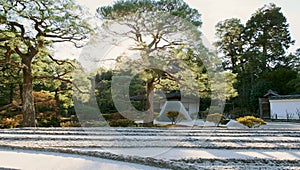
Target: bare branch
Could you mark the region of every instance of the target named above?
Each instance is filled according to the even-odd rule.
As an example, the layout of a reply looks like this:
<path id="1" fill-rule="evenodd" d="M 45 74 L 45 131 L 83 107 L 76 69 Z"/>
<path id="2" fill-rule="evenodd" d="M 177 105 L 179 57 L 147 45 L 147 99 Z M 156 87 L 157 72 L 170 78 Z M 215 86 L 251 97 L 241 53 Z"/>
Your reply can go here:
<path id="1" fill-rule="evenodd" d="M 23 69 L 23 68 L 27 68 L 27 66 L 23 64 L 18 62 L 12 61 L 11 60 L 7 62 L 5 59 L 4 60 L 0 60 L 0 64 L 2 64 L 6 63 L 10 65 L 15 66 L 15 67 Z"/>
<path id="2" fill-rule="evenodd" d="M 26 55 L 22 53 L 18 46 L 15 47 L 15 51 L 20 57 L 24 57 Z"/>
<path id="3" fill-rule="evenodd" d="M 178 43 L 174 41 L 175 42 L 171 42 L 171 43 L 158 47 L 159 46 L 154 47 L 156 48 L 150 49 L 150 53 L 151 52 L 158 50 L 163 50 L 169 47 L 171 47 L 177 45 L 186 45 L 183 43 Z"/>
<path id="4" fill-rule="evenodd" d="M 18 27 L 21 31 L 21 37 L 24 37 L 25 33 L 25 29 L 24 26 L 16 22 L 11 21 L 7 21 L 10 26 L 14 27 Z"/>
<path id="5" fill-rule="evenodd" d="M 4 37 L 6 38 L 0 38 L 0 42 L 3 42 L 9 40 L 11 39 L 8 37 Z"/>
<path id="6" fill-rule="evenodd" d="M 74 41 L 71 39 L 62 39 L 58 40 L 52 40 L 53 43 L 69 42 L 70 42 L 77 48 L 81 48 L 85 46 L 83 45 L 79 45 Z"/>
<path id="7" fill-rule="evenodd" d="M 60 60 L 53 58 L 49 53 L 48 57 L 54 62 L 59 65 L 68 64 L 72 66 L 72 67 L 76 67 L 70 62 L 65 60 Z"/>
<path id="8" fill-rule="evenodd" d="M 62 34 L 58 35 L 54 34 L 46 34 L 45 32 L 44 36 L 50 38 L 57 38 L 59 39 L 68 41 L 69 39 L 69 41 L 73 40 L 80 41 L 86 39 L 86 36 L 79 37 L 71 36 L 65 36 Z"/>
<path id="9" fill-rule="evenodd" d="M 24 69 L 22 68 L 27 68 L 27 66 L 21 63 L 13 61 L 14 60 L 10 60 L 12 59 L 10 58 L 13 52 L 10 46 L 9 47 L 7 43 L 6 42 L 5 46 L 2 46 L 0 47 L 6 50 L 5 55 L 5 59 L 1 60 L 0 59 L 0 64 L 4 64 L 5 63 L 16 67 L 19 68 Z"/>
<path id="10" fill-rule="evenodd" d="M 90 94 L 89 92 L 85 92 L 80 89 L 75 83 L 68 79 L 60 78 L 62 77 L 47 76 L 36 76 L 33 78 L 38 79 L 50 79 L 59 80 L 66 83 L 70 84 L 74 84 L 73 85 L 80 93 L 85 94 Z"/>
<path id="11" fill-rule="evenodd" d="M 23 106 L 19 106 L 13 103 L 10 103 L 10 104 L 0 107 L 0 111 L 5 110 L 9 108 L 16 108 L 21 109 L 22 107 Z"/>

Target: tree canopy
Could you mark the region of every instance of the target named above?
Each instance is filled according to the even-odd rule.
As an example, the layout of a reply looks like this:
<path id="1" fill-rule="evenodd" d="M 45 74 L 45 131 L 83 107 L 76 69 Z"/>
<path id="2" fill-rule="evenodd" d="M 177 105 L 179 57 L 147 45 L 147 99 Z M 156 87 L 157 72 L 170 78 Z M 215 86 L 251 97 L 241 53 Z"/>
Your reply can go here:
<path id="1" fill-rule="evenodd" d="M 226 89 L 215 84 L 227 83 L 222 79 L 222 83 L 212 74 L 219 71 L 214 54 L 204 47 L 199 29 L 202 26 L 201 15 L 197 10 L 190 7 L 183 0 L 174 0 L 170 1 L 162 0 L 158 1 L 144 0 L 127 0 L 125 1 L 117 1 L 112 5 L 98 8 L 98 17 L 105 23 L 102 25 L 104 37 L 104 42 L 106 37 L 112 37 L 115 41 L 111 40 L 111 43 L 118 44 L 114 42 L 126 38 L 131 40 L 132 44 L 127 50 L 136 52 L 135 54 L 129 53 L 125 54 L 116 60 L 120 61 L 116 64 L 119 71 L 117 75 L 129 76 L 139 74 L 141 78 L 146 84 L 146 88 L 147 107 L 144 122 L 149 122 L 153 121 L 152 101 L 154 89 L 183 90 L 199 97 L 197 94 L 205 95 L 210 95 L 218 99 L 226 93 L 221 91 Z M 228 97 L 236 95 L 231 83 L 228 83 Z M 211 95 L 213 90 L 218 91 L 223 95 Z M 117 90 L 119 95 L 116 99 L 121 99 L 121 96 L 127 96 L 120 94 L 120 86 Z M 124 83 L 118 83 L 117 84 L 124 85 Z"/>
<path id="2" fill-rule="evenodd" d="M 34 77 L 33 78 L 32 62 L 37 58 L 44 56 L 48 56 L 50 59 L 59 64 L 59 61 L 53 58 L 49 49 L 54 43 L 61 42 L 70 42 L 78 46 L 78 42 L 87 38 L 90 31 L 89 25 L 84 18 L 81 8 L 71 0 L 43 0 L 39 1 L 23 0 L 19 1 L 11 0 L 6 1 L 1 0 L 0 11 L 0 20 L 1 24 L 0 41 L 1 54 L 0 63 L 5 63 L 22 69 L 23 85 L 22 108 L 24 116 L 23 126 L 35 126 L 35 111 L 33 101 L 32 85 Z M 51 77 L 55 77 L 55 75 L 51 75 Z"/>
<path id="3" fill-rule="evenodd" d="M 280 93 L 285 94 L 293 93 L 289 90 L 280 90 L 282 85 L 287 86 L 286 83 L 295 78 L 297 61 L 296 55 L 291 54 L 287 54 L 287 50 L 294 42 L 290 36 L 289 27 L 286 18 L 281 11 L 281 8 L 271 3 L 258 9 L 245 24 L 241 23 L 240 19 L 234 18 L 221 21 L 216 25 L 216 34 L 218 41 L 214 43 L 218 49 L 219 55 L 222 56 L 224 69 L 237 73 L 237 81 L 236 86 L 238 89 L 239 95 L 236 102 L 239 107 L 244 109 L 243 113 L 250 112 L 258 113 L 258 97 L 260 97 L 267 92 L 268 88 L 277 89 Z M 285 73 L 290 76 L 282 77 Z M 281 83 L 276 83 L 276 81 L 281 81 Z M 277 78 L 276 80 L 269 77 Z"/>

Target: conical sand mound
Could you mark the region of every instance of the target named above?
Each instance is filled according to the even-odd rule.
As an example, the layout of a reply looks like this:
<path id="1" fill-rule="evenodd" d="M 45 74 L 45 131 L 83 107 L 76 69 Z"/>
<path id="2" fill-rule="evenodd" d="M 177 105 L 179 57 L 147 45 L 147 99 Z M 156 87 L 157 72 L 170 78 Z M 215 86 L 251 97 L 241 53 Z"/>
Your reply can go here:
<path id="1" fill-rule="evenodd" d="M 169 111 L 179 111 L 180 113 L 181 114 L 177 117 L 179 118 L 180 116 L 180 119 L 185 120 L 191 121 L 192 120 L 190 116 L 186 110 L 183 104 L 179 101 L 166 101 L 160 112 L 160 114 L 158 118 L 157 117 L 157 121 L 166 122 L 171 122 L 169 118 L 167 117 L 166 113 Z"/>

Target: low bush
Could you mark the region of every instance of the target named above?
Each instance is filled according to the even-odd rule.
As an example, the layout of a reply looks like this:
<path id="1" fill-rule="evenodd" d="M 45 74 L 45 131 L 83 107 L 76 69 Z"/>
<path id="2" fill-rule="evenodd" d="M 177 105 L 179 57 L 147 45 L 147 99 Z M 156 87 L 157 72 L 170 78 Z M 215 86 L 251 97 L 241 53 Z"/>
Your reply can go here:
<path id="1" fill-rule="evenodd" d="M 91 126 L 108 126 L 108 125 L 112 127 L 124 127 L 137 126 L 137 124 L 133 121 L 125 117 L 126 115 L 125 116 L 118 112 L 116 113 L 102 114 L 102 116 L 103 118 L 99 118 L 100 120 L 100 121 L 91 122 L 93 121 L 85 122 L 88 123 L 83 126 L 89 125 L 87 126 Z M 104 117 L 105 120 L 102 120 Z M 124 113 L 122 114 L 127 114 L 125 113 Z"/>
<path id="2" fill-rule="evenodd" d="M 47 111 L 43 113 L 42 112 L 38 113 L 36 119 L 36 123 L 37 127 L 58 127 L 60 126 L 60 122 L 58 117 L 56 113 L 55 112 Z"/>
<path id="3" fill-rule="evenodd" d="M 123 115 L 122 114 L 117 112 L 118 113 L 112 113 L 111 115 L 111 119 L 107 119 L 110 120 L 114 120 L 125 119 Z"/>
<path id="4" fill-rule="evenodd" d="M 206 122 L 207 121 L 215 123 L 216 126 L 219 126 L 220 123 L 224 121 L 225 121 L 225 116 L 222 114 L 218 113 L 214 113 L 212 114 L 208 114 L 206 118 Z"/>
<path id="5" fill-rule="evenodd" d="M 101 114 L 102 117 L 99 117 L 99 119 L 103 119 L 104 118 L 105 120 L 111 120 L 112 119 L 112 113 L 109 113 L 109 114 Z M 102 117 L 104 117 L 102 118 Z"/>
<path id="6" fill-rule="evenodd" d="M 168 111 L 167 113 L 166 111 L 166 116 L 171 120 L 172 124 L 176 124 L 176 121 L 180 113 L 179 111 Z"/>
<path id="7" fill-rule="evenodd" d="M 123 115 L 122 114 L 117 112 L 117 113 L 102 114 L 102 117 L 106 120 L 108 121 L 121 119 L 125 119 Z"/>
<path id="8" fill-rule="evenodd" d="M 238 117 L 242 117 L 246 115 L 251 115 L 256 116 L 252 114 L 254 113 L 248 111 L 245 109 L 237 107 L 235 107 L 234 110 L 228 111 L 227 114 L 230 115 L 230 118 L 235 119 L 240 118 Z"/>
<path id="9" fill-rule="evenodd" d="M 255 127 L 259 127 L 261 125 L 265 125 L 266 123 L 263 119 L 254 117 L 255 116 L 246 116 L 238 118 L 237 117 L 237 121 L 245 126 L 249 127 L 250 128 Z"/>
<path id="10" fill-rule="evenodd" d="M 1 128 L 14 128 L 19 127 L 20 123 L 20 120 L 16 118 L 2 118 L 1 123 Z"/>
<path id="11" fill-rule="evenodd" d="M 127 119 L 120 119 L 116 120 L 111 120 L 109 123 L 110 126 L 113 127 L 126 127 L 135 126 L 135 125 L 134 121 Z"/>
<path id="12" fill-rule="evenodd" d="M 61 122 L 60 125 L 62 127 L 81 127 L 81 125 L 76 121 L 68 121 L 66 122 Z"/>

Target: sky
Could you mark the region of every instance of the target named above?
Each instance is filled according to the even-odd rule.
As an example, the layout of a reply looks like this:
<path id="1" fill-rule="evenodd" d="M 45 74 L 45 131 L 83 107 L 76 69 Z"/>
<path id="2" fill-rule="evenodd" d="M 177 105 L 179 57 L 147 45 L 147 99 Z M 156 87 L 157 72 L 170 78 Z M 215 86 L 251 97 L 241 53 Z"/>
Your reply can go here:
<path id="1" fill-rule="evenodd" d="M 242 23 L 246 23 L 247 20 L 250 19 L 251 15 L 255 13 L 258 9 L 262 7 L 266 4 L 273 3 L 277 6 L 282 8 L 282 12 L 287 19 L 290 27 L 289 29 L 291 34 L 292 39 L 295 40 L 295 44 L 289 48 L 288 52 L 295 52 L 296 48 L 300 48 L 300 22 L 299 20 L 300 12 L 299 8 L 300 4 L 300 0 L 185 0 L 191 7 L 197 9 L 202 16 L 203 25 L 202 26 L 202 32 L 210 44 L 216 40 L 214 35 L 215 33 L 215 25 L 220 21 L 231 18 L 237 18 L 241 19 Z M 108 5 L 113 3 L 113 0 L 77 0 L 78 3 L 90 9 L 91 13 L 95 13 L 97 7 Z"/>

